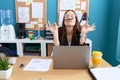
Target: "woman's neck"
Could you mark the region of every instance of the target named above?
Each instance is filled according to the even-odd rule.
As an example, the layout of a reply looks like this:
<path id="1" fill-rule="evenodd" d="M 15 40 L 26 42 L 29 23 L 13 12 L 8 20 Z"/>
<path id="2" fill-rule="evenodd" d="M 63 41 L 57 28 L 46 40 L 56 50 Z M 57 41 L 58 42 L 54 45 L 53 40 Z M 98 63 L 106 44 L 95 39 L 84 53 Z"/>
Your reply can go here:
<path id="1" fill-rule="evenodd" d="M 73 28 L 75 27 L 70 26 L 68 27 L 66 27 L 66 31 L 67 35 L 72 35 L 73 33 Z"/>
<path id="2" fill-rule="evenodd" d="M 71 26 L 66 26 L 66 30 L 67 40 L 70 47 L 72 39 L 73 33 L 73 28 L 75 27 Z"/>

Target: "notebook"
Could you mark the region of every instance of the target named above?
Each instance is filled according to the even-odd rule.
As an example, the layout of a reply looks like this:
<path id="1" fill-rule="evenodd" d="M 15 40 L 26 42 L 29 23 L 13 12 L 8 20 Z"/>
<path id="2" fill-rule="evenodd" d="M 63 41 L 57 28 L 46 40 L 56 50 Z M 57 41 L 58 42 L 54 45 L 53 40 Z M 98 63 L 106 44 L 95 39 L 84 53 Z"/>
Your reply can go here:
<path id="1" fill-rule="evenodd" d="M 95 80 L 116 80 L 120 79 L 120 69 L 116 67 L 111 67 L 109 68 L 92 68 L 88 70 L 91 72 L 91 73 L 94 79 L 95 77 Z"/>
<path id="2" fill-rule="evenodd" d="M 53 68 L 58 69 L 87 69 L 89 66 L 90 50 L 90 47 L 88 46 L 54 46 L 53 49 Z"/>

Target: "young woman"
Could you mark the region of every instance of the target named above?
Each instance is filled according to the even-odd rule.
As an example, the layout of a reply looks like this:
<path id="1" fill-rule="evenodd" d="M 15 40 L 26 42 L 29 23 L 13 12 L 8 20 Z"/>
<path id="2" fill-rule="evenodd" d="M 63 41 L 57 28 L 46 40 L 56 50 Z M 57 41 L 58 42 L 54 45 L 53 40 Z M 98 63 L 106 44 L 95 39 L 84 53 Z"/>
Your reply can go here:
<path id="1" fill-rule="evenodd" d="M 89 31 L 93 31 L 95 30 L 95 26 L 93 24 L 91 27 L 88 25 L 80 26 L 80 24 L 77 18 L 77 17 L 76 13 L 72 10 L 67 10 L 64 15 L 63 20 L 62 27 L 60 27 L 55 23 L 51 25 L 50 26 L 46 25 L 46 28 L 52 32 L 54 39 L 54 43 L 56 46 L 63 45 L 67 45 L 71 46 L 72 44 L 72 46 L 77 45 L 84 45 L 86 39 L 86 35 Z"/>

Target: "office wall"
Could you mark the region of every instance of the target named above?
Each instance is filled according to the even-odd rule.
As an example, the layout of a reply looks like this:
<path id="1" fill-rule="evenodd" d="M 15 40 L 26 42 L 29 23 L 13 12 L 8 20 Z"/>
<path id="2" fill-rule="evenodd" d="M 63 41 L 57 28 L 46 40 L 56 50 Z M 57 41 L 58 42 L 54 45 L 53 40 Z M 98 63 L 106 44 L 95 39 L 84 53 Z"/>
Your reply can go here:
<path id="1" fill-rule="evenodd" d="M 57 21 L 58 17 L 57 19 L 58 13 L 58 9 L 57 11 L 58 7 L 57 6 L 58 0 L 47 0 L 47 21 L 48 19 L 51 23 L 56 22 L 57 22 Z"/>
<path id="2" fill-rule="evenodd" d="M 107 13 L 108 9 L 107 11 L 108 7 L 108 0 L 90 0 L 89 15 L 89 24 L 95 23 L 96 25 L 96 30 L 93 32 L 88 33 L 88 36 L 91 40 L 92 38 L 93 44 L 93 50 L 99 50 L 104 51 L 103 48 L 104 50 L 104 45 L 102 44 L 105 44 L 106 37 L 106 33 L 107 27 L 106 29 L 107 22 L 106 24 L 107 19 L 106 15 L 107 17 Z"/>
<path id="3" fill-rule="evenodd" d="M 116 51 L 117 55 L 117 59 L 120 63 L 120 48 L 119 50 L 120 46 L 120 16 L 119 19 L 119 24 L 118 33 L 117 46 L 117 53 Z"/>
<path id="4" fill-rule="evenodd" d="M 89 33 L 90 39 L 94 40 L 93 41 L 93 50 L 96 50 L 97 49 L 102 51 L 103 53 L 103 58 L 108 61 L 108 62 L 114 66 L 117 66 L 115 65 L 120 64 L 120 48 L 119 50 L 120 46 L 120 21 L 119 23 L 120 19 L 120 10 L 116 9 L 120 7 L 120 0 L 101 0 L 97 1 L 95 0 L 91 0 L 90 3 L 90 18 L 89 22 L 91 23 L 95 22 L 96 24 L 96 31 L 92 33 L 93 32 Z M 117 59 L 118 57 L 118 61 Z"/>
<path id="5" fill-rule="evenodd" d="M 120 7 L 120 0 L 115 0 L 112 2 L 112 6 L 113 4 L 111 11 L 110 9 L 111 13 L 110 11 L 111 15 L 111 22 L 107 24 L 111 24 L 108 26 L 111 26 L 107 28 L 109 28 L 109 37 L 110 35 L 109 39 L 108 43 L 109 41 L 108 47 L 109 45 L 108 54 L 109 54 L 107 60 L 108 61 L 111 63 L 112 63 L 113 66 L 117 66 L 115 65 L 120 64 L 120 61 L 119 63 L 117 59 L 116 58 L 116 57 L 120 59 L 120 56 L 117 57 L 117 53 L 118 54 L 120 55 L 120 40 L 119 42 L 120 38 L 120 28 L 119 30 L 120 26 L 120 21 L 119 23 L 120 19 L 120 10 L 116 9 Z"/>
<path id="6" fill-rule="evenodd" d="M 109 62 L 110 64 L 114 65 L 114 62 L 111 61 L 115 60 L 115 56 L 114 58 L 110 58 L 114 56 L 110 54 L 113 54 L 113 52 L 111 53 L 110 51 L 111 47 L 110 49 L 111 39 L 110 41 L 111 37 L 110 35 L 111 33 L 111 27 L 112 27 L 110 23 L 111 23 L 112 15 L 113 4 L 113 0 L 91 0 L 90 3 L 90 21 L 89 19 L 90 24 L 95 22 L 96 24 L 96 31 L 89 33 L 90 40 L 91 38 L 93 42 L 93 50 L 99 50 L 103 52 L 103 58 Z M 115 40 L 114 38 L 113 41 Z M 114 44 L 113 46 L 115 46 Z"/>
<path id="7" fill-rule="evenodd" d="M 118 0 L 90 0 L 89 15 L 89 23 L 91 26 L 93 22 L 94 23 L 96 24 L 96 31 L 89 33 L 88 34 L 88 38 L 90 38 L 93 42 L 93 50 L 100 50 L 102 51 L 104 56 L 102 57 L 113 65 L 116 65 L 117 64 L 115 59 L 116 50 L 118 37 L 118 22 L 119 22 L 118 18 L 120 15 L 119 10 L 115 8 L 117 7 L 118 9 L 120 6 L 119 7 L 120 1 Z M 51 24 L 53 22 L 57 22 L 57 15 L 58 17 L 57 12 L 57 1 L 59 0 L 47 0 L 47 20 L 50 20 Z M 13 23 L 15 26 L 15 0 L 0 0 L 0 9 L 12 9 L 14 14 L 13 13 L 14 23 Z"/>

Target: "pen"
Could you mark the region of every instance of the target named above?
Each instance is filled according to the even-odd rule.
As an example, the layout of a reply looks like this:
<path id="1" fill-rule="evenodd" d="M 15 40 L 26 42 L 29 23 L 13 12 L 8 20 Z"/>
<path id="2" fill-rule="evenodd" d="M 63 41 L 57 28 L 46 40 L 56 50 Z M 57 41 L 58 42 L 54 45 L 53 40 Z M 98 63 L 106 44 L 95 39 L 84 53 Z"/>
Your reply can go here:
<path id="1" fill-rule="evenodd" d="M 24 63 L 22 62 L 20 65 L 21 68 L 24 67 Z"/>
<path id="2" fill-rule="evenodd" d="M 48 26 L 51 26 L 50 21 L 48 21 Z"/>

